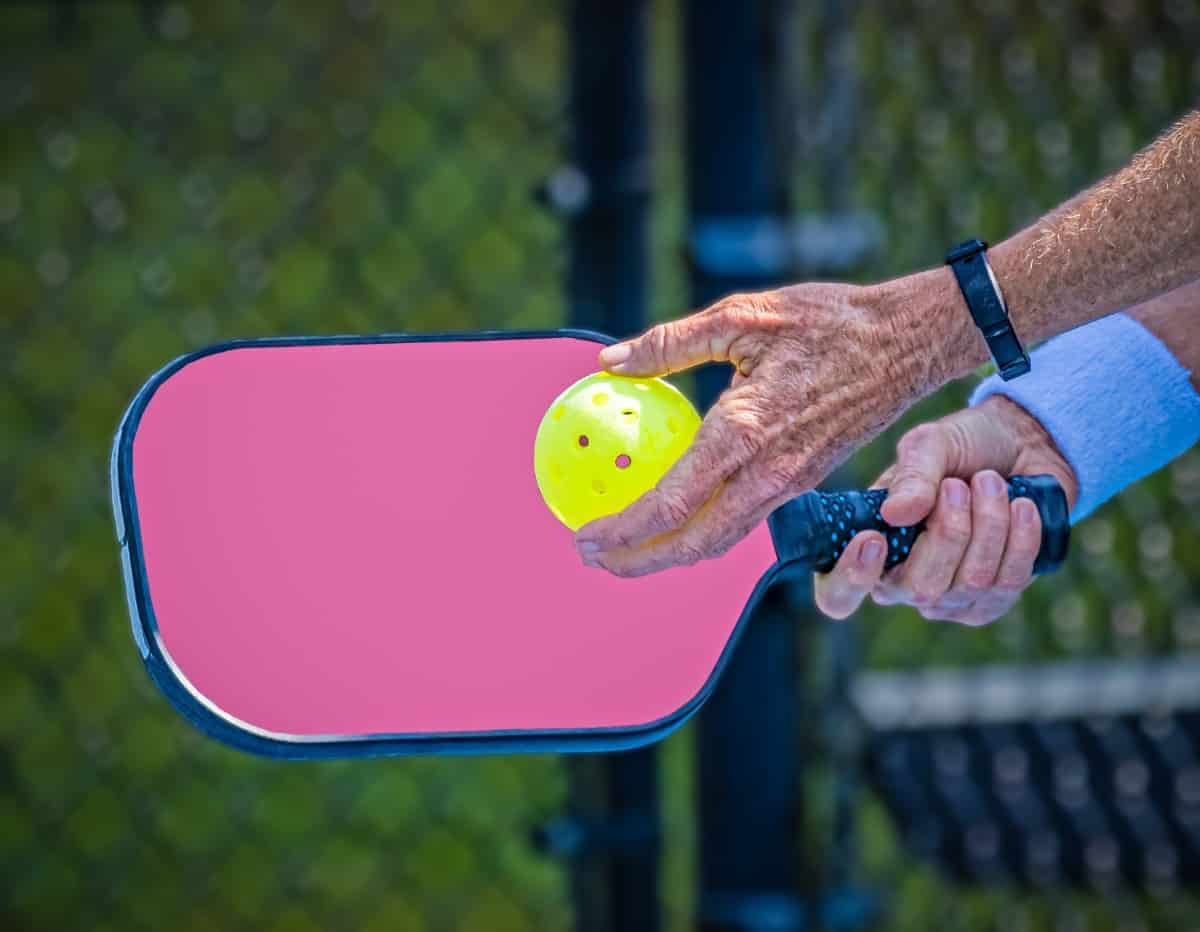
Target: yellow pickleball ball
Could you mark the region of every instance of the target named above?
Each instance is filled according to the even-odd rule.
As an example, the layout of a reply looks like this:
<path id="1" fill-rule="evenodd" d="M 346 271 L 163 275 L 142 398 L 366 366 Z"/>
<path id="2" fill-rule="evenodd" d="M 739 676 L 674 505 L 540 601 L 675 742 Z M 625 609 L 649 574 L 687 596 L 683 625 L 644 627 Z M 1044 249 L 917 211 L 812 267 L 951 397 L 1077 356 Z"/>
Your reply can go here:
<path id="1" fill-rule="evenodd" d="M 542 495 L 551 512 L 572 531 L 601 516 L 617 513 L 653 487 L 690 445 L 702 420 L 687 397 L 663 379 L 626 377 L 601 372 L 587 376 L 569 387 L 552 402 L 538 428 L 534 449 L 535 476 Z"/>

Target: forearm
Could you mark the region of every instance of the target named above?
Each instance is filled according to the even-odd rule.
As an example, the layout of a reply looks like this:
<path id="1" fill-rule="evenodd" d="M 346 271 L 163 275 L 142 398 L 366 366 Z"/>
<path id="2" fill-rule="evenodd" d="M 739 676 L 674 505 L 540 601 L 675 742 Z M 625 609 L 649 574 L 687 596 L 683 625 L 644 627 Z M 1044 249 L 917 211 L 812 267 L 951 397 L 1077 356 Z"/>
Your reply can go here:
<path id="1" fill-rule="evenodd" d="M 1193 387 L 1200 393 L 1200 279 L 1158 297 L 1129 311 L 1129 315 L 1140 322 L 1166 345 L 1184 369 L 1190 370 L 1190 380 Z"/>
<path id="2" fill-rule="evenodd" d="M 1000 245 L 995 254 L 996 272 L 1014 308 L 1014 325 L 1032 341 L 1042 340 L 1077 325 L 1142 302 L 1200 278 L 1200 110 L 1185 118 L 1116 174 L 1094 186 L 1070 209 L 1055 213 Z"/>
<path id="3" fill-rule="evenodd" d="M 1016 332 L 1027 345 L 1145 301 L 1200 278 L 1200 113 L 1190 114 L 1123 168 L 989 251 L 989 259 L 1006 299 Z M 938 346 L 917 379 L 929 382 L 928 390 L 965 375 L 989 359 L 986 346 L 971 321 L 950 269 L 941 267 L 880 286 L 880 303 L 885 313 L 901 322 L 900 326 L 939 334 Z"/>
<path id="4" fill-rule="evenodd" d="M 1074 471 L 1080 492 L 1071 516 L 1077 521 L 1124 488 L 1161 467 L 1197 442 L 1200 426 L 1200 282 L 1193 282 L 1121 314 L 1111 315 L 1052 340 L 1033 354 L 1033 370 L 1028 376 L 1006 383 L 992 375 L 974 392 L 973 405 L 994 394 L 1004 395 L 1024 408 L 1043 426 Z"/>

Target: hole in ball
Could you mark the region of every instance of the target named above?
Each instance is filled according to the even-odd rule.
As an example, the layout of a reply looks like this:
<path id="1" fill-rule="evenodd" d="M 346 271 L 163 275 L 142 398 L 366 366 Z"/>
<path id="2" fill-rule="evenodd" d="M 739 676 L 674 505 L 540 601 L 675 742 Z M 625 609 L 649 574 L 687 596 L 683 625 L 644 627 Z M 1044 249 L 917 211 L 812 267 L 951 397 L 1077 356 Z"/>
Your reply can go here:
<path id="1" fill-rule="evenodd" d="M 578 445 L 585 448 L 589 446 L 590 441 L 587 435 L 580 435 L 578 439 Z"/>
<path id="2" fill-rule="evenodd" d="M 631 464 L 631 459 L 629 455 L 625 454 L 621 454 L 616 457 L 615 464 L 618 469 L 627 469 Z"/>

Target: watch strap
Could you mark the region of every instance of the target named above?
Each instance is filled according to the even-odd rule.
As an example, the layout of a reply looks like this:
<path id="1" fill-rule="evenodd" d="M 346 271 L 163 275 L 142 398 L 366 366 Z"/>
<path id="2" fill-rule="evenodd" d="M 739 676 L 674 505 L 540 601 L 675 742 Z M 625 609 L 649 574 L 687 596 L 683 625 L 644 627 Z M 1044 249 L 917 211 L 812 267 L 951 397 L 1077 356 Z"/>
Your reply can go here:
<path id="1" fill-rule="evenodd" d="M 987 243 L 977 238 L 958 245 L 947 253 L 946 262 L 951 268 L 974 322 L 981 332 L 1003 380 L 1007 381 L 1030 371 L 1030 360 L 1014 330 L 1004 301 L 986 258 Z"/>

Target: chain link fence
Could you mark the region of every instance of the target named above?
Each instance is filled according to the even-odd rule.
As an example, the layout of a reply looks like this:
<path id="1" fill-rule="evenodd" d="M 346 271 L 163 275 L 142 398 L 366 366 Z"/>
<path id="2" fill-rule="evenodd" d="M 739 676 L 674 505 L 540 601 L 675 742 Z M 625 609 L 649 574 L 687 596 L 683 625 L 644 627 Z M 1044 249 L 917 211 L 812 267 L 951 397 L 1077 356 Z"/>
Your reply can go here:
<path id="1" fill-rule="evenodd" d="M 561 228 L 530 196 L 560 160 L 566 117 L 564 8 L 537 0 L 277 3 L 210 2 L 0 5 L 0 354 L 6 372 L 0 396 L 0 574 L 0 919 L 6 928 L 484 930 L 568 928 L 572 913 L 563 870 L 532 851 L 529 832 L 564 804 L 565 768 L 551 757 L 289 763 L 258 760 L 204 740 L 181 722 L 153 690 L 131 646 L 105 484 L 108 449 L 117 420 L 132 392 L 166 359 L 220 339 L 279 334 L 550 327 L 563 323 Z M 796 60 L 788 65 L 787 123 L 796 214 L 859 209 L 879 216 L 886 246 L 862 276 L 871 280 L 939 262 L 943 246 L 972 233 L 996 240 L 1124 160 L 1199 97 L 1200 5 L 1194 0 L 905 2 L 780 4 Z M 857 621 L 866 667 L 879 670 L 1176 654 L 1200 647 L 1200 457 L 1193 453 L 1107 506 L 1080 528 L 1069 568 L 1034 587 L 1009 618 L 984 630 L 929 623 L 906 611 L 865 608 Z M 904 850 L 892 821 L 871 795 L 854 793 L 860 882 L 886 892 L 884 929 L 1146 930 L 1200 927 L 1200 904 L 1183 893 L 1042 893 L 954 885 Z M 656 159 L 654 316 L 676 316 L 685 305 L 677 6 L 653 5 L 652 64 Z M 664 744 L 665 897 L 673 928 L 689 928 L 692 861 L 692 728 Z M 824 765 L 805 784 L 813 851 L 829 846 L 841 772 Z M 885 466 L 899 429 L 961 405 L 966 390 L 956 386 L 923 405 L 854 462 L 861 481 Z"/>
<path id="2" fill-rule="evenodd" d="M 255 759 L 207 741 L 184 724 L 156 694 L 132 649 L 103 467 L 115 425 L 133 390 L 164 361 L 209 342 L 254 335 L 557 326 L 561 321 L 559 224 L 535 206 L 530 191 L 558 160 L 564 121 L 564 27 L 558 6 L 535 2 L 235 3 L 4 4 L 0 9 L 0 308 L 3 588 L 0 616 L 0 924 L 9 929 L 503 930 L 564 928 L 570 915 L 563 872 L 528 845 L 532 825 L 559 810 L 565 787 L 560 761 L 546 757 L 290 764 Z"/>
<path id="3" fill-rule="evenodd" d="M 791 75 L 798 117 L 793 123 L 797 212 L 854 208 L 876 213 L 887 230 L 885 247 L 864 274 L 868 281 L 939 264 L 944 246 L 975 234 L 995 243 L 1119 165 L 1200 100 L 1200 5 L 1190 2 L 980 0 L 950 3 L 911 0 L 895 3 L 858 3 L 844 42 L 828 43 L 829 5 L 797 5 L 792 24 L 804 53 Z M 995 664 L 1040 665 L 1061 660 L 1168 657 L 1196 650 L 1200 641 L 1200 457 L 1195 451 L 1110 503 L 1077 529 L 1068 567 L 1035 585 L 1005 619 L 983 630 L 925 621 L 913 611 L 865 606 L 856 621 L 862 663 L 869 671 L 973 667 Z M 886 928 L 983 930 L 1169 930 L 1200 927 L 1200 900 L 1167 882 L 1148 894 L 1100 884 L 1074 891 L 1028 892 L 1010 875 L 989 886 L 953 881 L 902 846 L 893 820 L 868 793 L 857 802 L 859 882 L 885 893 Z M 913 411 L 852 463 L 859 483 L 871 482 L 889 462 L 902 430 L 962 406 L 969 386 L 950 387 Z M 813 829 L 813 845 L 829 845 L 843 772 L 834 763 L 806 787 L 813 810 L 824 813 Z M 1185 788 L 1200 736 L 1194 716 L 1182 729 L 1192 762 L 1166 803 L 1188 804 Z M 1137 718 L 1114 729 L 1140 733 L 1153 727 Z M 1116 770 L 1122 758 L 1095 767 Z M 836 739 L 820 746 L 837 755 Z M 1098 732 L 1111 723 L 1088 722 Z"/>

